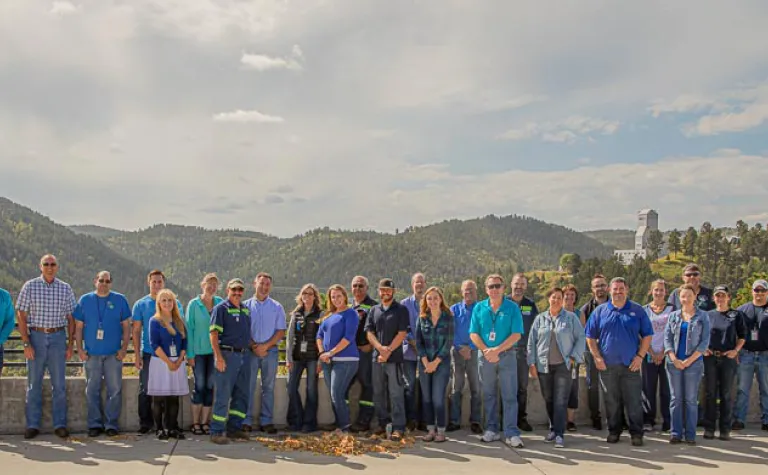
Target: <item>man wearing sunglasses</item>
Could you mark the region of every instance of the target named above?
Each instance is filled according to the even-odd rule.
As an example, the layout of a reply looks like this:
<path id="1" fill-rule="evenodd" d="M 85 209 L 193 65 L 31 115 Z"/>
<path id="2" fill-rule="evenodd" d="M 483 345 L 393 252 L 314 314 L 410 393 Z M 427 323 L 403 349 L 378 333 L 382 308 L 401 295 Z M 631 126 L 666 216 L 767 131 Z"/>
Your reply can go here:
<path id="1" fill-rule="evenodd" d="M 42 415 L 42 387 L 44 374 L 47 368 L 50 375 L 53 397 L 53 423 L 56 435 L 65 439 L 70 435 L 66 427 L 67 419 L 67 408 L 65 378 L 66 361 L 72 357 L 75 329 L 73 314 L 76 307 L 76 301 L 71 286 L 57 278 L 58 264 L 55 255 L 47 254 L 40 259 L 41 276 L 28 281 L 24 284 L 17 299 L 18 325 L 28 369 L 28 379 L 25 410 L 27 428 L 24 435 L 25 439 L 35 438 L 39 433 Z"/>
<path id="2" fill-rule="evenodd" d="M 476 304 L 473 309 L 470 324 L 470 338 L 478 349 L 479 355 L 479 369 L 486 428 L 482 438 L 483 442 L 493 442 L 500 439 L 499 411 L 497 407 L 498 393 L 500 389 L 503 410 L 503 421 L 504 443 L 513 448 L 523 448 L 520 430 L 517 425 L 518 412 L 517 391 L 517 364 L 516 345 L 523 334 L 523 319 L 519 306 L 511 300 L 504 297 L 504 280 L 499 274 L 492 274 L 487 277 L 485 284 L 488 298 Z"/>
<path id="3" fill-rule="evenodd" d="M 752 301 L 743 305 L 737 309 L 744 313 L 747 330 L 746 341 L 739 354 L 739 364 L 737 376 L 737 395 L 734 410 L 733 430 L 740 430 L 744 428 L 744 423 L 746 419 L 753 379 L 756 374 L 762 412 L 761 416 L 762 430 L 768 431 L 768 281 L 759 278 L 752 283 Z"/>
<path id="4" fill-rule="evenodd" d="M 86 376 L 86 395 L 88 410 L 87 420 L 89 437 L 98 437 L 106 428 L 106 435 L 112 437 L 119 434 L 118 422 L 122 405 L 121 389 L 122 381 L 122 366 L 131 336 L 130 327 L 131 311 L 125 296 L 111 290 L 112 280 L 109 271 L 100 271 L 94 280 L 95 291 L 81 296 L 74 314 L 76 322 L 76 340 L 79 358 L 84 364 Z M 102 380 L 105 384 L 107 392 L 106 404 L 102 419 L 102 400 L 101 396 Z"/>
<path id="5" fill-rule="evenodd" d="M 211 315 L 210 338 L 215 360 L 214 387 L 214 399 L 211 429 L 211 442 L 222 445 L 229 443 L 229 438 L 240 440 L 249 440 L 250 435 L 242 430 L 242 424 L 249 406 L 251 370 L 251 351 L 250 347 L 251 325 L 250 311 L 242 302 L 245 286 L 241 279 L 235 278 L 227 283 L 227 299 L 214 307 Z"/>
<path id="6" fill-rule="evenodd" d="M 353 308 L 357 311 L 359 319 L 356 340 L 360 358 L 357 372 L 355 379 L 360 385 L 360 395 L 358 401 L 357 421 L 351 425 L 351 432 L 364 432 L 369 430 L 374 411 L 373 395 L 372 366 L 373 346 L 369 343 L 365 327 L 368 314 L 371 308 L 379 303 L 368 295 L 369 283 L 366 277 L 359 275 L 353 278 L 351 284 L 353 303 Z"/>
<path id="7" fill-rule="evenodd" d="M 712 289 L 701 285 L 701 272 L 697 264 L 691 263 L 684 267 L 682 275 L 683 282 L 692 286 L 696 294 L 696 299 L 695 306 L 698 308 L 707 312 L 716 308 L 716 305 L 714 301 Z M 668 303 L 673 306 L 674 311 L 682 308 L 679 297 L 679 287 L 673 290 L 668 299 Z"/>

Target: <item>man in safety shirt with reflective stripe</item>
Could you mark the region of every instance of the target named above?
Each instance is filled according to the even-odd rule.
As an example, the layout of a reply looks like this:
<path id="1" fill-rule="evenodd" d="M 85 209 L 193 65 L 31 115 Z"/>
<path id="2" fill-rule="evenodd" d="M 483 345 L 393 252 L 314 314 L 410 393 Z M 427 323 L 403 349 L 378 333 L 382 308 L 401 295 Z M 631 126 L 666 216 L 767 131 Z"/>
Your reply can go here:
<path id="1" fill-rule="evenodd" d="M 245 287 L 242 279 L 236 278 L 229 281 L 227 285 L 227 299 L 214 307 L 211 317 L 210 338 L 215 357 L 214 392 L 214 400 L 211 429 L 211 442 L 218 444 L 228 444 L 230 439 L 249 440 L 250 436 L 241 429 L 248 407 L 250 388 L 250 329 L 251 325 L 250 312 L 242 303 L 242 298 Z"/>

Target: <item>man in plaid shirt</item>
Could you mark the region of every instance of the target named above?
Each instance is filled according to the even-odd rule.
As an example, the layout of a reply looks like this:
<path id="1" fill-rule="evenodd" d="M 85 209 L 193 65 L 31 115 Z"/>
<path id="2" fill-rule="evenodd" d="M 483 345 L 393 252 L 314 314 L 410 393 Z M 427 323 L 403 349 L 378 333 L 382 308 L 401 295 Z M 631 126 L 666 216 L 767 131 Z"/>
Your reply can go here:
<path id="1" fill-rule="evenodd" d="M 24 435 L 25 439 L 32 439 L 39 434 L 42 412 L 42 386 L 45 369 L 49 372 L 52 385 L 53 401 L 53 423 L 56 435 L 62 438 L 68 437 L 69 433 L 66 427 L 67 411 L 65 380 L 65 364 L 72 356 L 75 331 L 75 323 L 73 315 L 76 305 L 75 296 L 70 285 L 56 278 L 58 263 L 55 256 L 48 254 L 41 258 L 40 264 L 41 276 L 28 281 L 24 284 L 17 299 L 18 325 L 23 343 L 27 367 L 28 381 L 25 407 L 27 427 Z"/>

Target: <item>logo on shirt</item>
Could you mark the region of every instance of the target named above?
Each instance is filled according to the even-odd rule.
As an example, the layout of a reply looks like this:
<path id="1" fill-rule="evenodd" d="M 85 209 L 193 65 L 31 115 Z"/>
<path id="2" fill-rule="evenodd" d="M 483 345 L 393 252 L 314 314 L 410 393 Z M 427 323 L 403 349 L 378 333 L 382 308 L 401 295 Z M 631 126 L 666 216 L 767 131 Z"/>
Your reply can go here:
<path id="1" fill-rule="evenodd" d="M 115 308 L 112 302 L 110 301 L 107 302 L 107 307 L 111 310 Z"/>
<path id="2" fill-rule="evenodd" d="M 636 313 L 635 312 L 630 312 L 630 316 L 634 316 L 632 317 L 636 316 Z"/>

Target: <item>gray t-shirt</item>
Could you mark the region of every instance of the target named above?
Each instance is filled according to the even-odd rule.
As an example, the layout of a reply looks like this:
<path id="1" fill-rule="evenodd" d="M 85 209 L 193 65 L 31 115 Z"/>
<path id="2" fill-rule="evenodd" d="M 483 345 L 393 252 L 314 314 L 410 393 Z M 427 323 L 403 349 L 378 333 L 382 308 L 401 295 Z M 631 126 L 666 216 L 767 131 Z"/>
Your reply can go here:
<path id="1" fill-rule="evenodd" d="M 548 362 L 550 366 L 564 363 L 564 359 L 559 348 L 557 344 L 556 337 L 556 333 L 555 329 L 557 321 L 557 317 L 549 317 L 550 327 L 550 342 Z"/>

